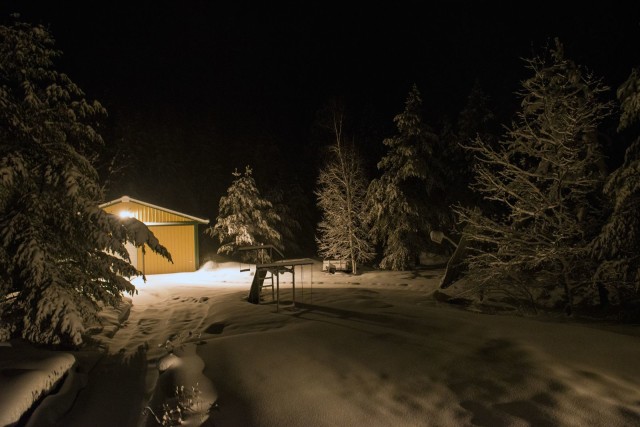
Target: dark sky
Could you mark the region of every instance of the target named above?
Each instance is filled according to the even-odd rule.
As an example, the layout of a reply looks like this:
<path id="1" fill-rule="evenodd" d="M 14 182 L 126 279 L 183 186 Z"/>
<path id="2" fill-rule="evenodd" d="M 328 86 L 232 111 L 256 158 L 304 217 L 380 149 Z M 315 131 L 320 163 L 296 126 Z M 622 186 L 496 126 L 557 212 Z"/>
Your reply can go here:
<path id="1" fill-rule="evenodd" d="M 517 101 L 513 94 L 522 78 L 527 76 L 521 57 L 529 58 L 551 38 L 560 37 L 568 57 L 588 67 L 615 89 L 628 75 L 632 66 L 640 64 L 640 2 L 595 2 L 593 7 L 582 1 L 571 7 L 559 2 L 423 2 L 299 2 L 175 1 L 54 1 L 2 0 L 3 20 L 9 12 L 19 12 L 24 21 L 48 25 L 64 55 L 58 65 L 93 99 L 101 101 L 110 113 L 109 129 L 105 135 L 108 143 L 131 148 L 135 172 L 123 177 L 111 190 L 110 196 L 129 195 L 189 213 L 215 219 L 218 201 L 230 183 L 232 170 L 251 163 L 264 184 L 285 169 L 309 192 L 317 172 L 317 149 L 312 142 L 312 125 L 317 111 L 332 97 L 341 97 L 357 121 L 371 129 L 366 144 L 383 144 L 381 139 L 393 131 L 393 116 L 401 111 L 412 82 L 419 86 L 429 118 L 457 115 L 476 78 L 492 99 L 497 110 L 510 111 Z"/>

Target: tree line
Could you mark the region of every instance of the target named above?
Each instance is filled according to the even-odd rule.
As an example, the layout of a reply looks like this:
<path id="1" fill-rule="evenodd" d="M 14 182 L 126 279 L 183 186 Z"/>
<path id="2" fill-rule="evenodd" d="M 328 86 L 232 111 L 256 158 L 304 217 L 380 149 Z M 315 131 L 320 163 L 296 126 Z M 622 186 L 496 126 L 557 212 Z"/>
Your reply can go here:
<path id="1" fill-rule="evenodd" d="M 425 121 L 420 90 L 414 85 L 408 93 L 403 111 L 393 119 L 397 132 L 382 141 L 384 148 L 374 177 L 368 176 L 353 136 L 347 130 L 344 111 L 336 104 L 322 122 L 327 136 L 326 163 L 318 170 L 315 197 L 322 216 L 315 233 L 320 256 L 350 260 L 355 274 L 361 264 L 392 270 L 414 269 L 422 252 L 447 250 L 429 240 L 431 231 L 442 231 L 457 240 L 465 241 L 464 273 L 475 285 L 473 290 L 484 297 L 501 293 L 519 304 L 564 308 L 569 314 L 584 306 L 637 307 L 640 278 L 640 134 L 636 133 L 640 106 L 640 73 L 636 69 L 618 90 L 619 131 L 635 132 L 636 138 L 626 150 L 623 163 L 609 173 L 600 125 L 617 110 L 601 98 L 607 89 L 586 70 L 566 57 L 559 41 L 525 63 L 530 73 L 519 93 L 521 107 L 502 135 L 490 132 L 491 112 L 487 98 L 477 86 L 470 94 L 467 105 L 455 123 L 434 128 Z M 170 259 L 170 254 L 143 224 L 132 218 L 124 221 L 99 209 L 106 193 L 99 169 L 110 164 L 99 124 L 106 111 L 97 101 L 87 100 L 81 89 L 54 67 L 58 52 L 46 28 L 18 22 L 0 26 L 0 317 L 0 340 L 18 336 L 31 341 L 49 344 L 81 345 L 88 325 L 102 306 L 117 303 L 124 293 L 136 293 L 128 277 L 143 274 L 131 266 L 125 243 L 149 248 Z M 219 252 L 232 254 L 245 245 L 270 244 L 295 253 L 302 212 L 287 197 L 302 190 L 293 183 L 287 190 L 272 188 L 261 194 L 249 166 L 242 172 L 235 171 L 226 195 L 220 199 L 218 219 L 207 232 L 220 242 Z"/>
<path id="2" fill-rule="evenodd" d="M 487 96 L 475 85 L 457 121 L 435 129 L 425 121 L 420 90 L 414 84 L 407 96 L 404 110 L 395 117 L 396 134 L 383 140 L 385 151 L 377 163 L 377 177 L 368 178 L 352 136 L 346 136 L 344 110 L 338 105 L 333 105 L 323 123 L 331 142 L 324 166 L 319 170 L 315 195 L 322 217 L 315 232 L 320 257 L 350 261 L 355 274 L 359 264 L 373 264 L 382 269 L 405 270 L 418 266 L 421 252 L 454 250 L 434 244 L 429 237 L 439 231 L 461 243 L 461 265 L 454 266 L 473 282 L 472 292 L 482 299 L 499 296 L 521 308 L 536 310 L 540 308 L 561 309 L 569 313 L 594 307 L 619 309 L 627 316 L 636 316 L 640 278 L 640 166 L 638 138 L 626 148 L 623 163 L 610 172 L 603 123 L 618 112 L 618 131 L 634 129 L 640 112 L 640 77 L 636 69 L 617 91 L 618 105 L 606 98 L 607 89 L 597 77 L 566 56 L 561 41 L 556 40 L 524 63 L 529 74 L 517 94 L 521 106 L 501 135 L 492 130 L 491 121 L 495 119 Z M 243 244 L 269 243 L 285 250 L 279 229 L 293 235 L 287 225 L 300 226 L 295 221 L 283 220 L 272 210 L 271 221 L 255 221 L 246 212 L 242 230 L 253 227 L 256 233 L 252 239 L 234 231 L 229 222 L 246 209 L 245 199 L 250 193 L 237 194 L 236 181 L 223 199 L 226 211 L 221 211 L 211 235 L 220 239 L 222 252 L 230 253 Z M 258 198 L 254 209 L 271 208 Z M 252 179 L 248 170 L 238 180 Z"/>

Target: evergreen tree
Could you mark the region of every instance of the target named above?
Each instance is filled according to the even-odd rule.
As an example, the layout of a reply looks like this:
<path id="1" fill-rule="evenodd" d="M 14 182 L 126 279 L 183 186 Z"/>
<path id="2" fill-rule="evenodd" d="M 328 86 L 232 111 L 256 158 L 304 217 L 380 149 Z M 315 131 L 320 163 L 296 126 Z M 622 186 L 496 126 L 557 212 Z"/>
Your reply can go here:
<path id="1" fill-rule="evenodd" d="M 297 237 L 300 233 L 302 228 L 300 221 L 296 217 L 303 213 L 294 206 L 304 203 L 303 195 L 303 191 L 297 182 L 289 183 L 289 187 L 286 192 L 279 186 L 270 188 L 266 193 L 266 198 L 272 204 L 274 211 L 279 218 L 274 228 L 280 232 L 282 239 L 282 250 L 288 254 L 300 254 L 302 250 Z"/>
<path id="2" fill-rule="evenodd" d="M 627 148 L 623 164 L 609 176 L 604 187 L 604 193 L 612 207 L 610 214 L 600 233 L 593 242 L 592 248 L 594 257 L 598 264 L 598 268 L 593 280 L 607 291 L 604 302 L 608 302 L 614 305 L 624 305 L 638 299 L 640 287 L 640 136 Z M 619 130 L 627 129 L 640 119 L 640 70 L 634 69 L 626 82 L 618 90 L 617 94 L 622 107 Z"/>
<path id="3" fill-rule="evenodd" d="M 319 208 L 322 212 L 322 218 L 318 226 L 319 237 L 316 238 L 320 253 L 324 258 L 346 259 L 351 261 L 352 273 L 357 274 L 357 264 L 371 260 L 375 254 L 368 236 L 368 231 L 364 222 L 365 212 L 364 213 L 367 182 L 364 173 L 361 161 L 353 147 L 345 146 L 342 134 L 342 118 L 334 115 L 334 130 L 336 141 L 330 148 L 330 159 L 324 168 L 320 171 L 316 193 Z"/>
<path id="4" fill-rule="evenodd" d="M 443 249 L 451 253 L 448 261 L 446 270 L 440 282 L 441 288 L 446 288 L 461 276 L 466 269 L 465 259 L 467 241 L 462 239 L 462 230 L 457 222 L 455 211 L 455 206 L 460 205 L 468 208 L 481 207 L 486 210 L 491 207 L 484 203 L 481 197 L 472 188 L 475 175 L 474 169 L 477 162 L 473 152 L 465 148 L 479 138 L 493 147 L 497 141 L 495 129 L 495 117 L 489 106 L 489 99 L 476 81 L 470 92 L 464 107 L 458 116 L 454 125 L 445 126 L 442 131 L 441 140 L 445 148 L 438 153 L 444 159 L 443 163 L 456 166 L 443 169 L 444 180 L 446 184 L 446 191 L 442 192 L 440 197 L 451 215 L 443 219 L 441 229 L 448 236 L 452 237 L 456 243 L 452 245 L 442 243 Z"/>
<path id="5" fill-rule="evenodd" d="M 244 175 L 236 170 L 231 174 L 235 177 L 225 196 L 221 197 L 219 204 L 219 212 L 215 226 L 206 229 L 206 233 L 214 238 L 218 238 L 221 244 L 217 253 L 235 254 L 240 247 L 267 244 L 271 244 L 279 250 L 283 250 L 281 234 L 276 230 L 277 223 L 280 219 L 269 201 L 262 198 L 257 187 L 250 167 L 246 166 Z M 256 256 L 249 253 L 243 255 L 243 259 L 256 261 Z"/>
<path id="6" fill-rule="evenodd" d="M 498 148 L 480 139 L 470 148 L 479 158 L 476 189 L 488 200 L 498 204 L 502 215 L 483 215 L 477 210 L 460 208 L 461 219 L 469 225 L 464 231 L 473 249 L 469 258 L 469 272 L 484 292 L 497 291 L 535 302 L 546 298 L 563 299 L 569 312 L 589 291 L 591 265 L 588 256 L 588 243 L 599 218 L 597 196 L 603 183 L 602 156 L 597 138 L 597 126 L 609 112 L 609 107 L 597 98 L 606 88 L 570 60 L 565 59 L 562 46 L 557 40 L 554 48 L 548 48 L 545 55 L 528 60 L 527 64 L 533 75 L 523 82 L 521 111 Z"/>
<path id="7" fill-rule="evenodd" d="M 640 68 L 634 68 L 625 82 L 618 88 L 617 95 L 618 99 L 620 100 L 622 113 L 620 118 L 618 130 L 621 131 L 630 127 L 640 121 Z"/>
<path id="8" fill-rule="evenodd" d="M 443 151 L 444 157 L 449 165 L 453 164 L 456 167 L 444 169 L 447 184 L 444 196 L 448 201 L 447 205 L 451 206 L 457 203 L 469 206 L 474 206 L 480 202 L 470 187 L 474 179 L 474 169 L 475 159 L 472 152 L 463 148 L 471 144 L 479 137 L 485 142 L 493 144 L 495 140 L 493 129 L 495 116 L 489 106 L 489 99 L 476 81 L 470 92 L 465 105 L 458 117 L 455 126 L 446 139 L 445 149 Z"/>
<path id="9" fill-rule="evenodd" d="M 438 138 L 422 121 L 422 100 L 415 84 L 408 95 L 404 111 L 394 118 L 398 131 L 397 135 L 384 140 L 383 144 L 387 147 L 387 152 L 377 165 L 383 175 L 370 183 L 367 192 L 367 222 L 371 228 L 371 236 L 378 243 L 382 245 L 383 257 L 379 264 L 382 269 L 403 270 L 414 266 L 421 252 L 428 244 L 428 237 L 432 224 L 436 223 L 439 212 L 428 200 L 428 194 L 442 184 L 435 178 L 432 153 L 438 142 Z"/>
<path id="10" fill-rule="evenodd" d="M 106 213 L 98 207 L 103 195 L 95 165 L 104 142 L 96 130 L 96 120 L 106 112 L 99 102 L 87 102 L 82 91 L 64 74 L 54 69 L 54 61 L 61 53 L 54 49 L 54 38 L 42 27 L 19 22 L 0 28 L 0 242 L 0 340 L 16 335 L 35 343 L 77 345 L 82 343 L 86 323 L 94 319 L 100 304 L 118 304 L 124 291 L 133 295 L 135 287 L 125 278 L 141 274 L 130 264 L 125 242 L 133 242 L 137 247 L 146 244 L 169 259 L 169 254 L 142 223 L 132 218 L 124 220 Z"/>

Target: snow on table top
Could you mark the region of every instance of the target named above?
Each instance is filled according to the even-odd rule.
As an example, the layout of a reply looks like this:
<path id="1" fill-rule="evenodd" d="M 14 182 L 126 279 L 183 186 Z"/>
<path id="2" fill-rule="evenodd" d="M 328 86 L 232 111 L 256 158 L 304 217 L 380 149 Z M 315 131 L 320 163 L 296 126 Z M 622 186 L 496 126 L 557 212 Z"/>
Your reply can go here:
<path id="1" fill-rule="evenodd" d="M 75 363 L 75 357 L 69 353 L 41 350 L 30 347 L 19 347 L 1 346 L 0 351 L 0 425 L 4 426 L 16 423 L 31 407 L 39 398 L 53 388 Z"/>

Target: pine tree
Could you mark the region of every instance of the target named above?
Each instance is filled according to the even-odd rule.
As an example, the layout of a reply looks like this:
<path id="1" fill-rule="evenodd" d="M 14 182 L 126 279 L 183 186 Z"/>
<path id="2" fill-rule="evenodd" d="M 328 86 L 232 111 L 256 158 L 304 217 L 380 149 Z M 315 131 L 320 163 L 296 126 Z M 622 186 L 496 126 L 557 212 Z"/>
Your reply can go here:
<path id="1" fill-rule="evenodd" d="M 422 121 L 422 100 L 415 84 L 408 95 L 404 111 L 393 118 L 399 132 L 396 136 L 385 139 L 383 143 L 387 148 L 387 152 L 377 165 L 382 175 L 370 183 L 367 192 L 367 222 L 370 226 L 372 238 L 378 243 L 382 245 L 383 257 L 379 264 L 382 269 L 403 270 L 414 266 L 421 252 L 428 244 L 428 237 L 432 224 L 436 223 L 439 212 L 433 205 L 428 204 L 428 194 L 441 184 L 434 179 L 432 157 L 433 151 L 438 143 L 437 137 Z"/>
<path id="2" fill-rule="evenodd" d="M 236 170 L 231 174 L 235 177 L 225 196 L 221 197 L 219 204 L 219 212 L 215 226 L 206 229 L 206 233 L 214 238 L 218 238 L 221 244 L 217 253 L 236 254 L 240 247 L 267 244 L 271 244 L 279 250 L 283 250 L 281 234 L 276 230 L 277 223 L 280 219 L 269 201 L 262 198 L 252 175 L 252 169 L 247 165 L 243 175 Z M 245 254 L 242 259 L 256 261 L 255 255 Z"/>
<path id="3" fill-rule="evenodd" d="M 353 274 L 357 274 L 357 264 L 371 260 L 375 254 L 372 245 L 369 240 L 367 227 L 364 222 L 365 214 L 365 203 L 367 182 L 364 173 L 361 161 L 354 147 L 345 145 L 342 134 L 342 116 L 335 116 L 333 123 L 336 142 L 330 147 L 330 160 L 320 172 L 318 180 L 318 188 L 315 192 L 322 215 L 318 228 L 319 235 L 317 239 L 320 254 L 325 258 L 350 260 Z"/>
<path id="4" fill-rule="evenodd" d="M 598 263 L 598 268 L 594 278 L 595 283 L 607 290 L 604 302 L 614 305 L 625 305 L 638 300 L 640 287 L 640 135 L 626 150 L 623 164 L 608 177 L 603 191 L 612 207 L 610 214 L 599 235 L 594 239 L 592 247 L 593 256 Z M 634 69 L 628 79 L 619 87 L 617 94 L 622 106 L 619 129 L 621 131 L 629 128 L 640 119 L 640 70 Z"/>
<path id="5" fill-rule="evenodd" d="M 42 27 L 18 22 L 0 29 L 0 242 L 0 339 L 16 336 L 38 343 L 49 344 L 81 345 L 86 322 L 93 320 L 101 304 L 118 304 L 124 291 L 133 295 L 135 287 L 125 278 L 141 274 L 130 264 L 125 242 L 132 242 L 138 246 L 146 244 L 169 259 L 169 254 L 142 223 L 133 219 L 122 220 L 101 210 L 98 206 L 104 197 L 94 164 L 104 141 L 96 131 L 97 119 L 107 113 L 99 103 L 86 101 L 82 91 L 64 74 L 54 69 L 54 61 L 61 53 L 54 49 L 54 38 Z"/>
<path id="6" fill-rule="evenodd" d="M 533 75 L 523 82 L 521 111 L 498 148 L 478 138 L 477 145 L 468 147 L 479 157 L 476 188 L 487 200 L 499 205 L 499 215 L 483 215 L 477 210 L 459 208 L 462 220 L 468 224 L 465 234 L 474 250 L 469 258 L 469 273 L 484 292 L 494 291 L 535 302 L 547 297 L 553 299 L 559 290 L 569 312 L 589 291 L 591 265 L 588 256 L 588 242 L 598 220 L 597 196 L 603 183 L 602 156 L 597 138 L 597 126 L 609 112 L 609 106 L 597 98 L 606 88 L 570 60 L 565 59 L 562 46 L 557 40 L 554 48 L 548 48 L 545 55 L 526 61 Z"/>

